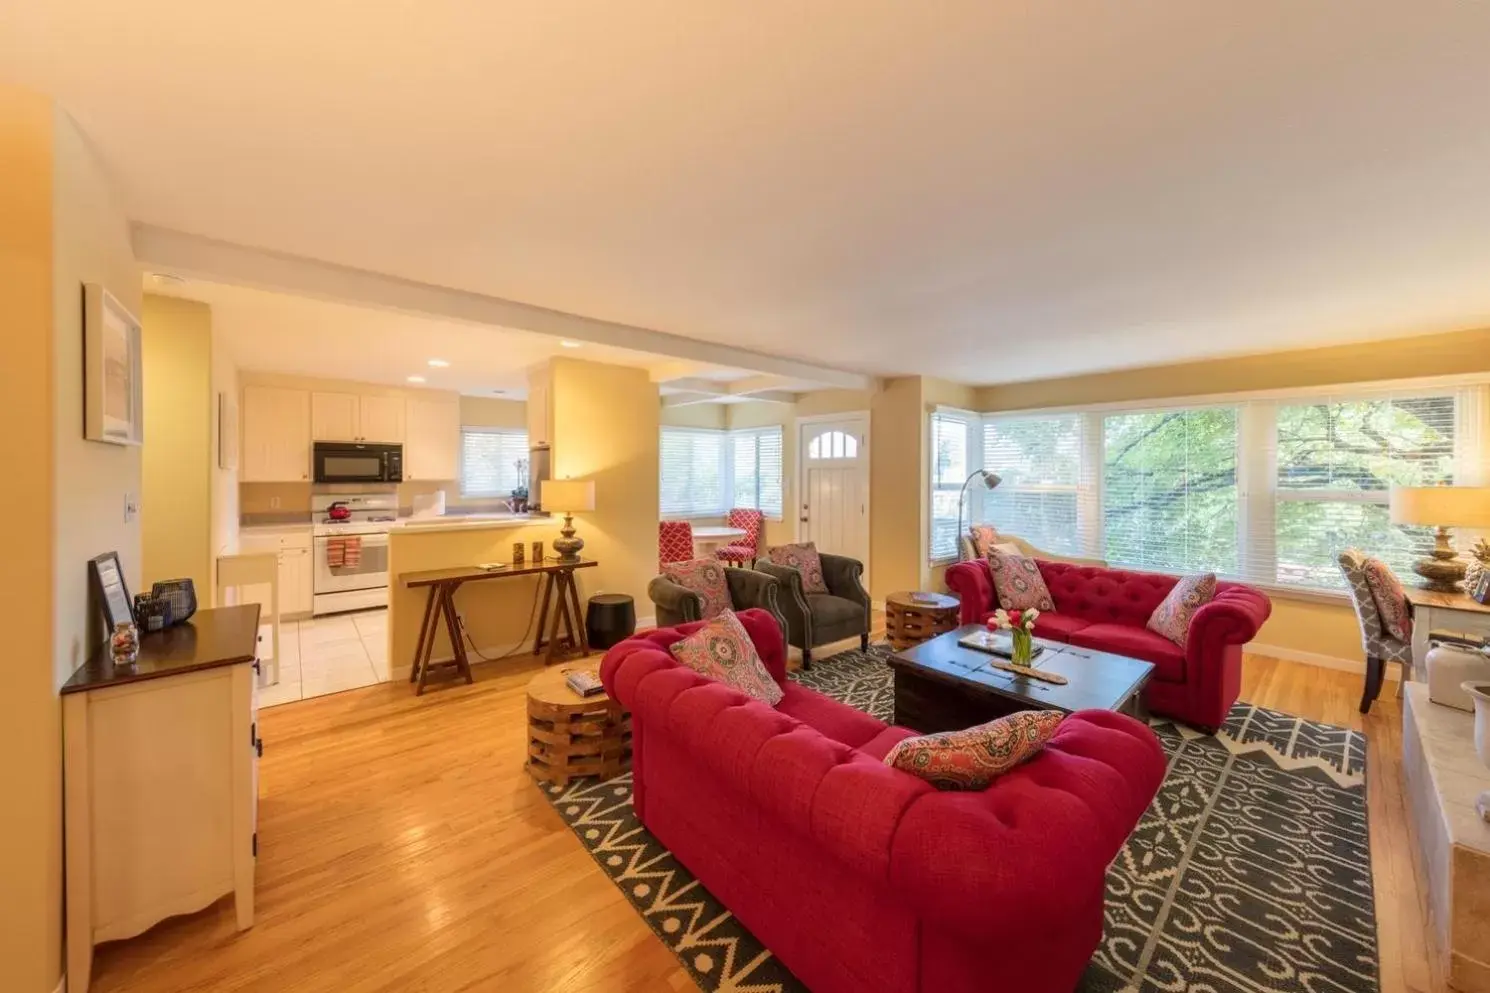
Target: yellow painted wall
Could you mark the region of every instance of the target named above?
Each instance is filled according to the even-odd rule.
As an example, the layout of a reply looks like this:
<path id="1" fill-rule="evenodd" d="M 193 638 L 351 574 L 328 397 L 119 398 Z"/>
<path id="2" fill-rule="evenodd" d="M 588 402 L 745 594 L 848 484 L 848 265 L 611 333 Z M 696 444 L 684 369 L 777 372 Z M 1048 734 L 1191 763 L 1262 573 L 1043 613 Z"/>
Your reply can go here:
<path id="1" fill-rule="evenodd" d="M 24 527 L 13 529 L 0 560 L 0 594 L 27 605 L 20 622 L 8 628 L 5 691 L 0 694 L 0 749 L 10 758 L 0 775 L 5 811 L 0 831 L 0 989 L 22 993 L 52 993 L 62 972 L 61 723 L 57 689 L 103 634 L 87 594 L 86 560 L 103 551 L 117 550 L 132 588 L 139 579 L 139 527 L 124 521 L 124 494 L 140 492 L 140 452 L 83 440 L 82 283 L 101 282 L 132 312 L 140 312 L 139 278 L 130 254 L 127 224 L 94 157 L 73 122 L 44 97 L 0 86 L 0 302 L 6 321 L 4 362 L 0 364 L 0 406 L 8 423 L 25 428 L 10 432 L 11 460 L 29 474 L 23 486 L 13 487 L 8 510 Z"/>
<path id="2" fill-rule="evenodd" d="M 190 578 L 205 597 L 212 588 L 212 496 L 214 399 L 212 393 L 212 337 L 210 308 L 201 302 L 152 295 L 145 295 L 141 317 L 143 332 L 145 444 L 142 449 L 142 583 L 146 586 L 161 579 Z"/>
<path id="3" fill-rule="evenodd" d="M 976 390 L 976 409 L 984 411 L 1031 409 L 1336 385 L 1490 371 L 1490 330 L 1472 330 L 1364 344 L 1353 344 L 1199 362 L 1182 363 L 1074 377 L 987 387 Z M 1256 650 L 1357 662 L 1362 658 L 1360 633 L 1352 611 L 1344 600 L 1327 601 L 1274 594 L 1272 615 L 1253 645 Z"/>
<path id="4" fill-rule="evenodd" d="M 699 403 L 680 406 L 664 406 L 660 408 L 660 423 L 665 426 L 688 427 L 723 430 L 728 426 L 727 410 L 733 405 L 707 403 Z"/>
<path id="5" fill-rule="evenodd" d="M 211 530 L 210 547 L 213 558 L 213 588 L 215 601 L 216 556 L 237 553 L 240 515 L 238 471 L 236 464 L 224 469 L 221 449 L 223 401 L 225 397 L 237 410 L 237 424 L 241 425 L 240 393 L 238 387 L 238 373 L 229 348 L 220 331 L 214 330 L 213 336 L 209 402 L 211 407 L 209 469 L 211 513 Z M 238 427 L 231 430 L 234 439 L 230 444 L 237 446 Z"/>
<path id="6" fill-rule="evenodd" d="M 527 406 L 525 401 L 483 397 L 461 396 L 459 401 L 462 426 L 527 429 Z"/>

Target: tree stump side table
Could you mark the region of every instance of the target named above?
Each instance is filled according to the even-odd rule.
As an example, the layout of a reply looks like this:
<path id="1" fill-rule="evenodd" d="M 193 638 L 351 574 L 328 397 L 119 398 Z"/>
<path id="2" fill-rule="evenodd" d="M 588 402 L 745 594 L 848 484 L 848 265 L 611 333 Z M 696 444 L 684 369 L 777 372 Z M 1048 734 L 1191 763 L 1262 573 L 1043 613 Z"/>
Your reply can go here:
<path id="1" fill-rule="evenodd" d="M 526 768 L 536 780 L 564 786 L 573 778 L 587 776 L 610 778 L 630 768 L 631 752 L 631 718 L 605 693 L 583 698 L 568 688 L 564 680 L 569 670 L 582 669 L 594 673 L 598 666 L 581 664 L 554 666 L 536 674 L 527 686 L 528 740 Z"/>
<path id="2" fill-rule="evenodd" d="M 902 651 L 942 634 L 956 629 L 959 625 L 960 599 L 954 596 L 943 594 L 905 591 L 890 594 L 886 599 L 886 636 L 894 651 Z"/>

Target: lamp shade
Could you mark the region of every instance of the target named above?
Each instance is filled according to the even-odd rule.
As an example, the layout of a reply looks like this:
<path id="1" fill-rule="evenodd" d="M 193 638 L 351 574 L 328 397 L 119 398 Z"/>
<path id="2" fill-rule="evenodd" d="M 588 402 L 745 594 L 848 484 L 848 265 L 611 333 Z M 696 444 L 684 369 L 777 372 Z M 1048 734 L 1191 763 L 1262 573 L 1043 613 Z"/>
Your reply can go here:
<path id="1" fill-rule="evenodd" d="M 594 480 L 550 479 L 540 481 L 539 498 L 540 506 L 548 511 L 567 512 L 590 511 L 594 509 Z"/>
<path id="2" fill-rule="evenodd" d="M 1392 487 L 1389 499 L 1390 520 L 1394 524 L 1408 525 L 1479 528 L 1490 527 L 1490 487 L 1437 486 L 1433 487 Z"/>

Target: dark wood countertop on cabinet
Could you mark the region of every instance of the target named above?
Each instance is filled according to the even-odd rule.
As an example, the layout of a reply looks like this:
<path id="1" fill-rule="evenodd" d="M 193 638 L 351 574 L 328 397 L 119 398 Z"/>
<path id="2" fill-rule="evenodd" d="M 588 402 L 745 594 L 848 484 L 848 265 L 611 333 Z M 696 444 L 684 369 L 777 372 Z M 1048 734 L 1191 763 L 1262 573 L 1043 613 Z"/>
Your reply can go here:
<path id="1" fill-rule="evenodd" d="M 103 643 L 60 689 L 61 694 L 89 691 L 218 667 L 256 662 L 257 653 L 260 605 L 249 605 L 199 609 L 189 621 L 165 630 L 141 635 L 137 659 L 132 666 L 115 667 L 108 642 Z"/>

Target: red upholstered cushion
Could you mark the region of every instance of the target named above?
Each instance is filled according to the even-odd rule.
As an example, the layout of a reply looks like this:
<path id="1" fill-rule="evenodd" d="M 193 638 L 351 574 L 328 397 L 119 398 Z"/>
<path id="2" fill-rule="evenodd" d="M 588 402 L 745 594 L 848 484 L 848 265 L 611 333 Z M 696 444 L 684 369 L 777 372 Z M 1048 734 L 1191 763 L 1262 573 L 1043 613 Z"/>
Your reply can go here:
<path id="1" fill-rule="evenodd" d="M 1153 678 L 1173 682 L 1183 682 L 1185 677 L 1185 651 L 1166 638 L 1145 628 L 1116 624 L 1092 624 L 1073 633 L 1070 638 L 1070 644 L 1120 654 L 1154 663 L 1156 667 Z"/>
<path id="2" fill-rule="evenodd" d="M 1214 573 L 1181 577 L 1170 592 L 1155 610 L 1145 626 L 1183 648 L 1186 643 L 1191 620 L 1198 610 L 1213 599 L 1216 593 L 1217 583 Z"/>
<path id="3" fill-rule="evenodd" d="M 1152 614 L 1177 582 L 1176 577 L 1153 573 L 1143 573 L 1039 560 L 1040 570 L 1058 612 L 1102 624 L 1123 624 L 1143 628 Z"/>
<path id="4" fill-rule="evenodd" d="M 668 563 L 694 559 L 694 550 L 691 523 L 684 521 L 661 521 L 659 525 L 659 570 Z"/>
<path id="5" fill-rule="evenodd" d="M 788 715 L 812 727 L 825 736 L 851 748 L 857 748 L 872 740 L 886 729 L 885 724 L 867 713 L 844 705 L 820 693 L 790 681 L 777 707 L 778 712 Z"/>
<path id="6" fill-rule="evenodd" d="M 903 740 L 917 736 L 917 732 L 907 728 L 893 725 L 886 728 L 873 738 L 857 748 L 860 752 L 876 760 L 882 760 L 894 746 Z"/>
<path id="7" fill-rule="evenodd" d="M 758 509 L 742 508 L 733 508 L 728 513 L 726 520 L 727 525 L 746 531 L 746 535 L 728 548 L 745 548 L 750 553 L 748 557 L 752 559 L 758 556 L 764 534 L 765 514 Z"/>
<path id="8" fill-rule="evenodd" d="M 662 571 L 664 578 L 698 595 L 701 601 L 700 619 L 706 620 L 711 619 L 730 609 L 731 601 L 723 566 L 713 559 L 691 559 L 686 561 L 666 563 Z"/>
<path id="9" fill-rule="evenodd" d="M 672 645 L 670 650 L 677 660 L 705 677 L 735 688 L 773 707 L 783 698 L 783 690 L 772 678 L 745 629 L 732 611 L 728 611 L 702 625 L 697 631 Z"/>
<path id="10" fill-rule="evenodd" d="M 742 545 L 727 545 L 716 550 L 715 555 L 717 559 L 734 562 L 744 562 L 751 561 L 758 556 L 754 548 Z"/>
<path id="11" fill-rule="evenodd" d="M 768 553 L 769 560 L 776 565 L 797 569 L 801 573 L 803 593 L 829 593 L 824 577 L 820 557 L 813 541 L 772 547 Z"/>
<path id="12" fill-rule="evenodd" d="M 1057 711 L 1022 711 L 967 729 L 904 739 L 893 747 L 884 759 L 885 764 L 925 779 L 940 789 L 969 790 L 982 789 L 995 779 L 1037 754 L 1055 733 L 1065 715 Z"/>
<path id="13" fill-rule="evenodd" d="M 1040 637 L 1062 642 L 1069 642 L 1073 633 L 1089 626 L 1091 622 L 1079 617 L 1075 617 L 1052 611 L 1042 613 L 1037 617 L 1034 633 Z"/>

